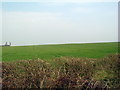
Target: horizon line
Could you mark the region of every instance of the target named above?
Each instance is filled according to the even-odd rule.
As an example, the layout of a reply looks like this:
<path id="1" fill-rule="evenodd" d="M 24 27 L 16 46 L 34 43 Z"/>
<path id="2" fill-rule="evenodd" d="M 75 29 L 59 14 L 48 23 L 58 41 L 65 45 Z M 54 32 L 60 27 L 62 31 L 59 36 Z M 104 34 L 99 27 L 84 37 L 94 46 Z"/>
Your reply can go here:
<path id="1" fill-rule="evenodd" d="M 13 46 L 32 46 L 45 45 L 54 45 L 67 44 L 83 44 L 96 43 L 116 43 L 114 42 L 118 43 L 120 41 L 97 41 L 95 42 L 72 42 L 60 43 L 49 43 L 37 44 L 33 44 L 21 45 L 10 45 Z M 2 46 L 1 44 L 0 46 Z"/>

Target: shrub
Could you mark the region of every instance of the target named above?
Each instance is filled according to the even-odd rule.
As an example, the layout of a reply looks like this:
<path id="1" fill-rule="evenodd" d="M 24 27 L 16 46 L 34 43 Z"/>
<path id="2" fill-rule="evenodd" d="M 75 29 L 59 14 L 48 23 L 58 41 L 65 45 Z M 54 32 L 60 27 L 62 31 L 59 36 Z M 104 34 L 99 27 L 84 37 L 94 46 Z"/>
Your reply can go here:
<path id="1" fill-rule="evenodd" d="M 77 58 L 67 57 L 57 58 L 52 61 L 52 63 L 49 63 L 40 59 L 36 60 L 24 60 L 13 62 L 4 62 L 2 63 L 3 67 L 2 72 L 3 88 L 80 88 L 84 90 L 85 89 L 89 89 L 96 88 L 94 89 L 103 88 L 105 89 L 110 88 L 120 88 L 120 77 L 119 79 L 120 73 L 119 75 L 120 67 L 120 61 L 119 59 L 120 55 L 116 54 L 117 55 L 111 55 L 101 59 L 82 58 Z"/>
<path id="2" fill-rule="evenodd" d="M 47 63 L 42 60 L 25 60 L 12 63 L 14 62 L 6 63 L 7 62 L 3 63 L 3 88 L 22 88 L 20 87 L 25 88 L 40 88 L 49 87 L 49 84 L 53 81 L 51 80 L 50 79 L 51 72 L 52 68 L 51 70 L 50 67 L 51 69 L 50 64 Z"/>

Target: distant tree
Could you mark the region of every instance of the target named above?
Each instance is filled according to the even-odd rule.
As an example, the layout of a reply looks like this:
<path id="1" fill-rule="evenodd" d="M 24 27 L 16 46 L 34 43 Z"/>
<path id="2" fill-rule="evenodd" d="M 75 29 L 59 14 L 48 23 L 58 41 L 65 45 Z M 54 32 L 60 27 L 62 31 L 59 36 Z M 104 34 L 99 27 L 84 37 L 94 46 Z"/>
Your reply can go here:
<path id="1" fill-rule="evenodd" d="M 7 42 L 6 41 L 5 46 L 7 46 Z"/>
<path id="2" fill-rule="evenodd" d="M 5 45 L 2 46 L 11 46 L 11 42 L 10 41 L 8 45 L 8 42 L 6 42 Z"/>
<path id="3" fill-rule="evenodd" d="M 9 46 L 11 46 L 11 42 L 9 42 Z"/>

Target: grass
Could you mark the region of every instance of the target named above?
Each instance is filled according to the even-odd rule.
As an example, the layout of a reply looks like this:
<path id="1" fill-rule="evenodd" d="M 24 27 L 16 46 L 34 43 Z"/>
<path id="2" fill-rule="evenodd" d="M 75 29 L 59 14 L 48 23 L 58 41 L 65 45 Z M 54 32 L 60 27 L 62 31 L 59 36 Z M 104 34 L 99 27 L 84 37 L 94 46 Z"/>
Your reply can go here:
<path id="1" fill-rule="evenodd" d="M 6 47 L 2 47 L 2 56 L 1 56 L 3 61 L 2 64 L 2 82 L 3 88 L 55 88 L 81 88 L 82 90 L 95 89 L 102 88 L 106 89 L 111 88 L 120 88 L 120 56 L 118 48 L 118 43 L 113 42 L 115 43 L 100 43 L 80 44 L 71 44 L 51 45 L 47 45 L 27 46 L 18 46 Z"/>
<path id="2" fill-rule="evenodd" d="M 2 61 L 2 47 L 0 47 L 0 61 Z"/>
<path id="3" fill-rule="evenodd" d="M 118 43 L 112 42 L 114 43 L 97 43 L 81 44 L 68 44 L 52 45 L 44 45 L 28 46 L 16 46 L 6 47 L 2 47 L 2 60 L 6 62 L 11 61 L 24 60 L 33 59 L 37 59 L 39 58 L 45 60 L 51 60 L 55 58 L 68 56 L 71 57 L 79 57 L 96 58 L 102 58 L 106 56 L 106 55 L 118 53 Z"/>

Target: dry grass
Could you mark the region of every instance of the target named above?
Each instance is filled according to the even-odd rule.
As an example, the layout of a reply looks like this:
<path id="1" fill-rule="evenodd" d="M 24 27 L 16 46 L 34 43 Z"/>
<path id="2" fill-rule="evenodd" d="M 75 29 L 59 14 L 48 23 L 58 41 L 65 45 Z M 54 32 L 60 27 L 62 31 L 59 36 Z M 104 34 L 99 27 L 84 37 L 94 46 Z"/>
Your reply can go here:
<path id="1" fill-rule="evenodd" d="M 3 73 L 2 77 L 3 83 L 3 88 L 78 88 L 85 89 L 96 88 L 94 89 L 101 88 L 120 88 L 120 81 L 119 83 L 120 77 L 119 71 L 120 73 L 120 61 L 119 59 L 120 55 L 116 54 L 117 55 L 111 55 L 102 59 L 98 59 L 82 58 L 75 58 L 65 57 L 54 59 L 52 63 L 49 63 L 39 59 L 37 60 L 28 60 L 12 62 L 3 62 Z"/>

